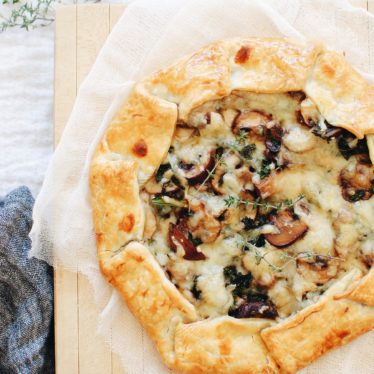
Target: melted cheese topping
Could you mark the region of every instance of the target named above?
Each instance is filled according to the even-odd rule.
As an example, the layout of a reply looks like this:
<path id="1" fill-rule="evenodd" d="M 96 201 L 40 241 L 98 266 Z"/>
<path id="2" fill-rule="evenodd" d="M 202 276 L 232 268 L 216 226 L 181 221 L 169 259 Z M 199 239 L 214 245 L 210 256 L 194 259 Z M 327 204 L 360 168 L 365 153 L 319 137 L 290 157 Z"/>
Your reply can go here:
<path id="1" fill-rule="evenodd" d="M 145 187 L 145 192 L 155 204 L 148 205 L 147 220 L 156 221 L 156 230 L 149 230 L 147 246 L 183 295 L 194 304 L 202 317 L 213 317 L 230 313 L 239 318 L 244 317 L 234 310 L 244 303 L 256 303 L 261 293 L 262 300 L 269 298 L 275 307 L 280 318 L 286 317 L 314 302 L 338 279 L 354 267 L 366 273 L 372 264 L 374 256 L 374 198 L 362 199 L 362 192 L 352 196 L 351 201 L 344 199 L 339 181 L 343 168 L 355 168 L 361 160 L 354 155 L 347 161 L 339 151 L 336 138 L 326 140 L 316 135 L 313 129 L 297 121 L 297 114 L 300 110 L 324 132 L 327 126 L 309 99 L 283 94 L 260 94 L 237 92 L 225 98 L 207 103 L 192 111 L 187 125 L 191 128 L 175 136 L 170 150 L 164 162 L 168 170 L 152 179 Z M 290 211 L 296 221 L 305 224 L 307 231 L 284 246 L 272 244 L 271 235 L 278 235 L 280 230 L 271 218 L 285 210 Z M 171 227 L 180 227 L 184 235 L 205 258 L 197 260 L 186 259 L 186 252 L 180 244 L 171 244 L 170 233 Z M 244 120 L 243 131 L 236 131 L 240 115 L 252 111 L 265 118 L 266 123 L 247 128 Z M 275 126 L 280 127 L 283 131 L 280 149 L 272 153 L 264 133 Z M 209 165 L 201 175 L 191 177 L 196 165 Z M 174 197 L 175 191 L 182 191 L 183 196 Z M 237 278 L 228 275 L 233 268 Z M 259 207 L 253 208 L 255 198 Z M 150 218 L 149 205 L 154 215 Z M 166 186 L 173 185 L 169 193 Z"/>

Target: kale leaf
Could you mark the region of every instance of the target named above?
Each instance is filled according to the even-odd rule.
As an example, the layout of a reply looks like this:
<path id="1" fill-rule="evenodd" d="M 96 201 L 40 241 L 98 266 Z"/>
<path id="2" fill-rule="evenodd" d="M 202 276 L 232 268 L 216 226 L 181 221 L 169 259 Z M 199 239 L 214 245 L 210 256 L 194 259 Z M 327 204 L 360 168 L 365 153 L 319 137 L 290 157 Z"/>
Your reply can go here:
<path id="1" fill-rule="evenodd" d="M 228 266 L 224 268 L 224 276 L 227 283 L 228 284 L 234 284 L 236 288 L 232 291 L 234 296 L 244 297 L 246 293 L 246 292 L 250 286 L 253 279 L 253 277 L 251 273 L 243 274 L 237 270 L 235 266 L 231 265 L 233 266 Z"/>
<path id="2" fill-rule="evenodd" d="M 201 289 L 200 291 L 197 285 L 198 276 L 195 276 L 193 280 L 193 285 L 191 291 L 191 292 L 195 298 L 195 299 L 199 300 L 201 297 Z"/>
<path id="3" fill-rule="evenodd" d="M 239 153 L 244 159 L 249 160 L 251 159 L 253 154 L 256 149 L 256 145 L 254 144 L 248 144 L 250 145 L 245 145 L 239 152 Z"/>
<path id="4" fill-rule="evenodd" d="M 160 182 L 162 180 L 164 173 L 170 169 L 171 169 L 171 167 L 170 163 L 166 163 L 168 164 L 161 164 L 158 169 L 155 177 L 157 182 Z"/>
<path id="5" fill-rule="evenodd" d="M 345 159 L 348 160 L 351 156 L 361 154 L 368 154 L 368 148 L 365 139 L 359 140 L 358 141 L 356 147 L 351 148 L 346 137 L 342 136 L 338 138 L 337 144 L 340 152 Z"/>

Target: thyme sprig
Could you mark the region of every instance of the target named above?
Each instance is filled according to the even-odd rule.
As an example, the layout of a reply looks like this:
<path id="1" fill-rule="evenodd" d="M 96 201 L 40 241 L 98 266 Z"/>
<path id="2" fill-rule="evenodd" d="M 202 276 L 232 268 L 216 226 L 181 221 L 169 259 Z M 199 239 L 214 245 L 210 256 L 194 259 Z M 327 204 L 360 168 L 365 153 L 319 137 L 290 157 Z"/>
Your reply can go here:
<path id="1" fill-rule="evenodd" d="M 244 144 L 248 137 L 248 136 L 247 132 L 243 131 L 242 129 L 237 136 L 235 138 L 235 142 L 240 145 L 243 145 Z"/>
<path id="2" fill-rule="evenodd" d="M 0 29 L 2 32 L 9 28 L 16 27 L 23 28 L 29 30 L 31 27 L 34 28 L 38 26 L 46 26 L 55 20 L 50 14 L 53 2 L 54 3 L 58 1 L 54 0 L 47 0 L 27 1 L 23 3 L 19 0 L 3 0 L 2 3 L 12 5 L 17 4 L 17 7 L 12 10 L 7 18 L 2 15 L 3 20 L 0 24 Z"/>
<path id="3" fill-rule="evenodd" d="M 266 201 L 262 203 L 259 197 L 252 201 L 245 199 L 241 199 L 240 197 L 229 195 L 224 201 L 226 206 L 229 207 L 233 206 L 238 208 L 242 203 L 247 208 L 250 204 L 254 207 L 262 207 L 266 210 L 270 209 L 274 209 L 278 212 L 285 209 L 289 209 L 294 206 L 297 202 L 301 201 L 305 196 L 304 194 L 300 194 L 295 200 L 290 199 L 286 199 L 276 204 L 272 204 Z"/>
<path id="4" fill-rule="evenodd" d="M 253 154 L 256 149 L 256 145 L 254 143 L 248 144 L 246 144 L 246 140 L 248 139 L 248 134 L 244 131 L 240 131 L 238 135 L 236 136 L 234 141 L 225 142 L 223 145 L 238 153 L 239 157 L 245 161 L 247 161 L 251 159 Z"/>
<path id="5" fill-rule="evenodd" d="M 215 158 L 216 161 L 214 167 L 210 170 L 208 172 L 207 176 L 197 189 L 197 191 L 198 193 L 201 189 L 212 176 L 213 178 L 214 173 L 218 166 L 222 166 L 226 165 L 225 161 L 223 159 L 223 155 L 216 155 Z"/>
<path id="6" fill-rule="evenodd" d="M 151 199 L 152 204 L 157 208 L 170 207 L 184 207 L 185 205 L 186 204 L 182 201 L 180 201 L 167 197 L 156 196 Z"/>
<path id="7" fill-rule="evenodd" d="M 312 259 L 317 257 L 319 258 L 323 258 L 327 260 L 332 260 L 345 261 L 342 258 L 330 255 L 319 254 L 312 252 L 308 251 L 310 252 L 301 252 L 294 256 L 291 255 L 285 252 L 281 254 L 280 258 L 283 260 L 287 259 L 291 261 L 292 262 L 296 261 L 298 259 Z"/>
<path id="8" fill-rule="evenodd" d="M 274 168 L 275 167 L 273 163 L 263 163 L 261 167 L 261 168 L 258 173 L 260 177 L 260 179 L 263 179 L 270 175 L 271 172 Z"/>
<path id="9" fill-rule="evenodd" d="M 344 261 L 344 259 L 330 255 L 326 255 L 315 253 L 311 251 L 301 252 L 295 255 L 291 255 L 287 253 L 282 253 L 280 257 L 281 260 L 288 260 L 280 266 L 278 266 L 270 262 L 266 257 L 266 256 L 275 251 L 270 250 L 265 252 L 263 252 L 253 244 L 249 242 L 245 242 L 244 246 L 249 252 L 253 251 L 255 257 L 256 265 L 259 265 L 262 261 L 266 263 L 271 270 L 275 272 L 280 272 L 284 270 L 288 265 L 292 263 L 296 263 L 300 259 L 311 259 L 324 258 L 328 260 L 333 260 Z"/>

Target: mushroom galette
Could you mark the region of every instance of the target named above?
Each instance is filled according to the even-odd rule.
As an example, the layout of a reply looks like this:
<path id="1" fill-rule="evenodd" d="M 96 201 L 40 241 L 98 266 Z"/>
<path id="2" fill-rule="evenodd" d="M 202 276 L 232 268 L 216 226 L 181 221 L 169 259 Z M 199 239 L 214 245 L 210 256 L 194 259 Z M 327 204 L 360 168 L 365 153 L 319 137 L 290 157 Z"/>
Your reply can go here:
<path id="1" fill-rule="evenodd" d="M 164 361 L 170 368 L 187 373 L 292 373 L 305 366 L 330 349 L 346 343 L 374 327 L 374 188 L 374 142 L 369 134 L 374 132 L 374 88 L 349 66 L 340 55 L 316 45 L 301 44 L 285 39 L 240 38 L 214 43 L 139 82 L 110 124 L 92 160 L 90 182 L 99 261 L 104 275 L 122 294 L 130 309 L 141 322 L 155 343 Z"/>

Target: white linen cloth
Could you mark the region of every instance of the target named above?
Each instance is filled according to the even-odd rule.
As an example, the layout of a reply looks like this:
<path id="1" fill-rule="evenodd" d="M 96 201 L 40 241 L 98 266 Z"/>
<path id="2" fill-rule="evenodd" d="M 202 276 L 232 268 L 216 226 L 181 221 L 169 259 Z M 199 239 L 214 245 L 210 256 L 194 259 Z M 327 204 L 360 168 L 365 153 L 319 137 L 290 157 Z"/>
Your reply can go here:
<path id="1" fill-rule="evenodd" d="M 50 159 L 53 151 L 53 124 L 52 120 L 53 104 L 53 47 L 54 27 L 52 25 L 29 32 L 19 29 L 12 29 L 0 34 L 0 174 L 0 197 L 22 184 L 29 187 L 34 196 L 39 192 Z"/>
<path id="2" fill-rule="evenodd" d="M 319 40 L 340 51 L 344 51 L 348 60 L 359 69 L 369 74 L 374 74 L 373 51 L 368 55 L 368 43 L 374 40 L 374 17 L 362 10 L 352 7 L 346 0 L 270 0 L 266 2 L 258 0 L 206 0 L 192 1 L 164 0 L 160 1 L 138 0 L 129 6 L 109 37 L 90 73 L 80 88 L 74 108 L 61 141 L 50 163 L 43 186 L 34 208 L 34 225 L 31 235 L 33 242 L 32 254 L 52 262 L 51 249 L 55 261 L 72 270 L 78 269 L 88 276 L 96 292 L 98 302 L 103 308 L 99 323 L 100 333 L 112 338 L 113 349 L 120 354 L 127 373 L 167 373 L 150 341 L 138 323 L 129 312 L 116 291 L 107 284 L 98 269 L 88 187 L 88 171 L 91 157 L 106 126 L 127 95 L 134 81 L 156 69 L 166 66 L 181 56 L 192 52 L 205 44 L 222 38 L 253 35 L 260 36 L 284 36 Z M 372 373 L 374 362 L 374 333 L 370 332 L 352 343 L 325 356 L 303 371 L 303 373 L 363 373 Z"/>

